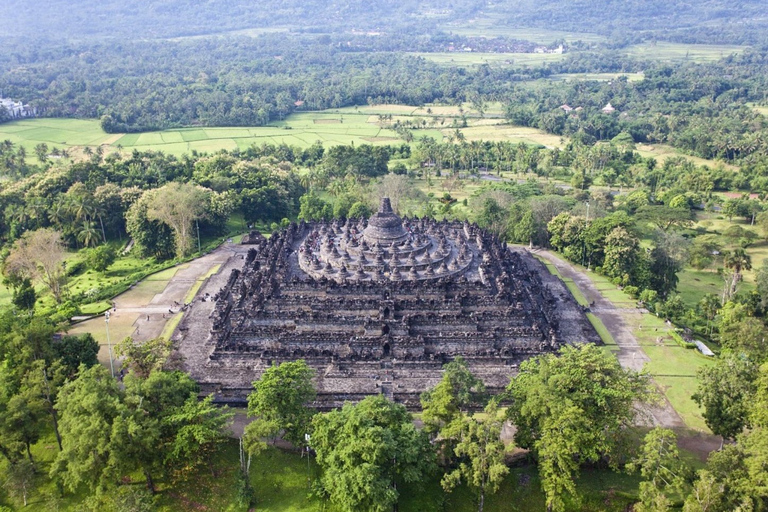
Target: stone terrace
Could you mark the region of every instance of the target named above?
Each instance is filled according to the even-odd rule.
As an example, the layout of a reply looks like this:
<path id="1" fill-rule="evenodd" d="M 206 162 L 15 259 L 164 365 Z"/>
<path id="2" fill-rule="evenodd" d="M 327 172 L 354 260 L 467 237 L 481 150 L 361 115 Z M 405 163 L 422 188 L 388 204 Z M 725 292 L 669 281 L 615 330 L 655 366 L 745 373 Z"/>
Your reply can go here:
<path id="1" fill-rule="evenodd" d="M 399 218 L 384 199 L 378 213 L 368 220 L 293 225 L 266 240 L 255 236 L 247 253 L 234 256 L 203 288 L 175 334 L 188 371 L 200 383 L 203 393 L 214 393 L 220 402 L 243 403 L 253 383 L 269 365 L 302 358 L 316 370 L 319 407 L 330 407 L 380 392 L 411 407 L 417 407 L 419 394 L 439 381 L 443 364 L 461 356 L 493 392 L 504 388 L 522 360 L 537 354 L 555 351 L 565 343 L 600 342 L 596 333 L 564 285 L 526 251 L 509 249 L 494 236 L 467 223 Z"/>

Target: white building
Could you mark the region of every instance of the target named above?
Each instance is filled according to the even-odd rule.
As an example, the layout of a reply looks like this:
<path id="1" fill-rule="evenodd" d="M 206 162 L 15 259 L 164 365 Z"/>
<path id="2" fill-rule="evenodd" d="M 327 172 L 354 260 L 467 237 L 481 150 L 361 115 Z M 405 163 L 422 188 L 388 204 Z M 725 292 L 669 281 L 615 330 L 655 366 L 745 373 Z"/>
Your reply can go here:
<path id="1" fill-rule="evenodd" d="M 13 118 L 33 117 L 35 113 L 34 109 L 29 106 L 24 104 L 21 102 L 16 102 L 9 98 L 0 98 L 0 108 L 4 108 L 10 115 Z"/>

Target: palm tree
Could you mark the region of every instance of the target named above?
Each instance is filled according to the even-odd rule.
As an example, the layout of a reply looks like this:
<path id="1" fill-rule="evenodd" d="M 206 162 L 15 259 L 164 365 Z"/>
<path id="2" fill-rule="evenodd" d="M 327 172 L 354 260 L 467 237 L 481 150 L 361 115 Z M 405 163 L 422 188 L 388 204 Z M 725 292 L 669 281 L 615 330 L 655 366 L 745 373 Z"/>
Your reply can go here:
<path id="1" fill-rule="evenodd" d="M 725 279 L 726 280 L 723 301 L 723 303 L 735 295 L 738 284 L 742 279 L 742 270 L 752 270 L 751 258 L 743 248 L 737 248 L 731 252 L 725 251 L 723 258 L 725 268 L 731 270 L 730 276 L 726 274 Z"/>
<path id="2" fill-rule="evenodd" d="M 68 201 L 65 195 L 60 194 L 52 205 L 48 212 L 48 216 L 51 223 L 58 226 L 62 226 L 66 221 L 69 215 L 69 206 Z"/>
<path id="3" fill-rule="evenodd" d="M 100 235 L 95 223 L 92 221 L 84 221 L 79 231 L 78 230 L 77 238 L 85 247 L 89 247 L 97 243 Z"/>

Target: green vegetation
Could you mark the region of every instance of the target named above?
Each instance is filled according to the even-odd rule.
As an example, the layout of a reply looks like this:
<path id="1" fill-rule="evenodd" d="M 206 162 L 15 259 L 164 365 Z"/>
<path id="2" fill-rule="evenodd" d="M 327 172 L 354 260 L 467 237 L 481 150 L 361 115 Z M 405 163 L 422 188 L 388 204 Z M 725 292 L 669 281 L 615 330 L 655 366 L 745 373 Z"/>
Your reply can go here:
<path id="1" fill-rule="evenodd" d="M 29 120 L 0 107 L 0 243 L 4 277 L 0 293 L 0 507 L 63 510 L 289 510 L 541 510 L 661 510 L 671 505 L 689 512 L 766 509 L 768 254 L 768 149 L 764 2 L 711 0 L 691 9 L 677 2 L 591 3 L 548 0 L 523 4 L 400 0 L 384 4 L 307 0 L 191 4 L 174 0 L 136 10 L 113 0 L 52 1 L 45 12 L 32 12 L 16 0 L 0 3 L 0 18 L 15 20 L 1 29 L 0 90 L 40 116 Z M 197 397 L 197 388 L 169 356 L 180 311 L 141 342 L 130 338 L 142 322 L 132 310 L 155 300 L 177 273 L 199 268 L 184 262 L 251 228 L 268 233 L 298 220 L 366 216 L 382 194 L 404 215 L 473 221 L 508 242 L 554 249 L 590 278 L 598 292 L 615 306 L 619 326 L 587 313 L 607 349 L 575 348 L 527 361 L 504 395 L 491 398 L 461 359 L 447 364 L 442 381 L 422 396 L 421 430 L 406 410 L 380 396 L 324 414 L 306 407 L 314 396 L 310 374 L 300 364 L 272 369 L 256 384 L 248 412 L 255 417 L 241 443 L 226 436 L 228 413 Z M 647 372 L 690 429 L 713 432 L 733 442 L 691 471 L 672 431 L 654 428 L 641 445 L 631 404 L 648 392 L 648 379 L 618 367 L 614 334 L 628 330 L 648 357 Z M 106 362 L 106 326 L 101 316 L 71 326 L 70 319 L 105 312 L 118 293 L 127 313 L 113 316 L 108 329 L 127 374 L 121 384 L 96 359 Z M 209 263 L 174 296 L 189 302 L 218 265 Z M 531 450 L 526 460 L 502 434 L 500 400 L 517 426 L 515 444 Z M 588 307 L 595 293 L 564 280 L 578 304 Z M 694 340 L 704 340 L 718 355 L 708 358 L 692 348 Z M 304 449 L 304 434 L 312 429 L 313 458 Z M 627 445 L 612 434 L 630 434 Z"/>
<path id="2" fill-rule="evenodd" d="M 684 63 L 693 62 L 698 63 L 715 62 L 731 55 L 737 55 L 748 49 L 744 46 L 730 45 L 715 45 L 687 44 L 663 42 L 654 42 L 630 46 L 627 50 L 627 55 L 631 57 L 651 59 L 671 63 Z"/>

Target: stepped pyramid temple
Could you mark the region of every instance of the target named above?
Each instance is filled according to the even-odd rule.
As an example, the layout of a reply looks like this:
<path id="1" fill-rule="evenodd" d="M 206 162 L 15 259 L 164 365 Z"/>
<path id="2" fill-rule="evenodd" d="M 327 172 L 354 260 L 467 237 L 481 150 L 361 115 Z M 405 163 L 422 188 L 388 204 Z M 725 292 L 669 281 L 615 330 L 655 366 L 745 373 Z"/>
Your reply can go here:
<path id="1" fill-rule="evenodd" d="M 440 381 L 442 365 L 461 355 L 492 392 L 504 388 L 522 360 L 569 343 L 599 342 L 599 337 L 562 282 L 525 250 L 508 247 L 495 236 L 469 223 L 401 218 L 393 211 L 389 198 L 383 198 L 378 212 L 369 219 L 294 224 L 266 239 L 257 234 L 245 238 L 240 254 L 232 257 L 205 285 L 175 335 L 186 369 L 200 384 L 203 393 L 214 393 L 220 402 L 244 402 L 254 380 L 272 364 L 303 358 L 317 372 L 318 406 L 327 407 L 379 393 L 416 408 L 420 393 Z"/>

